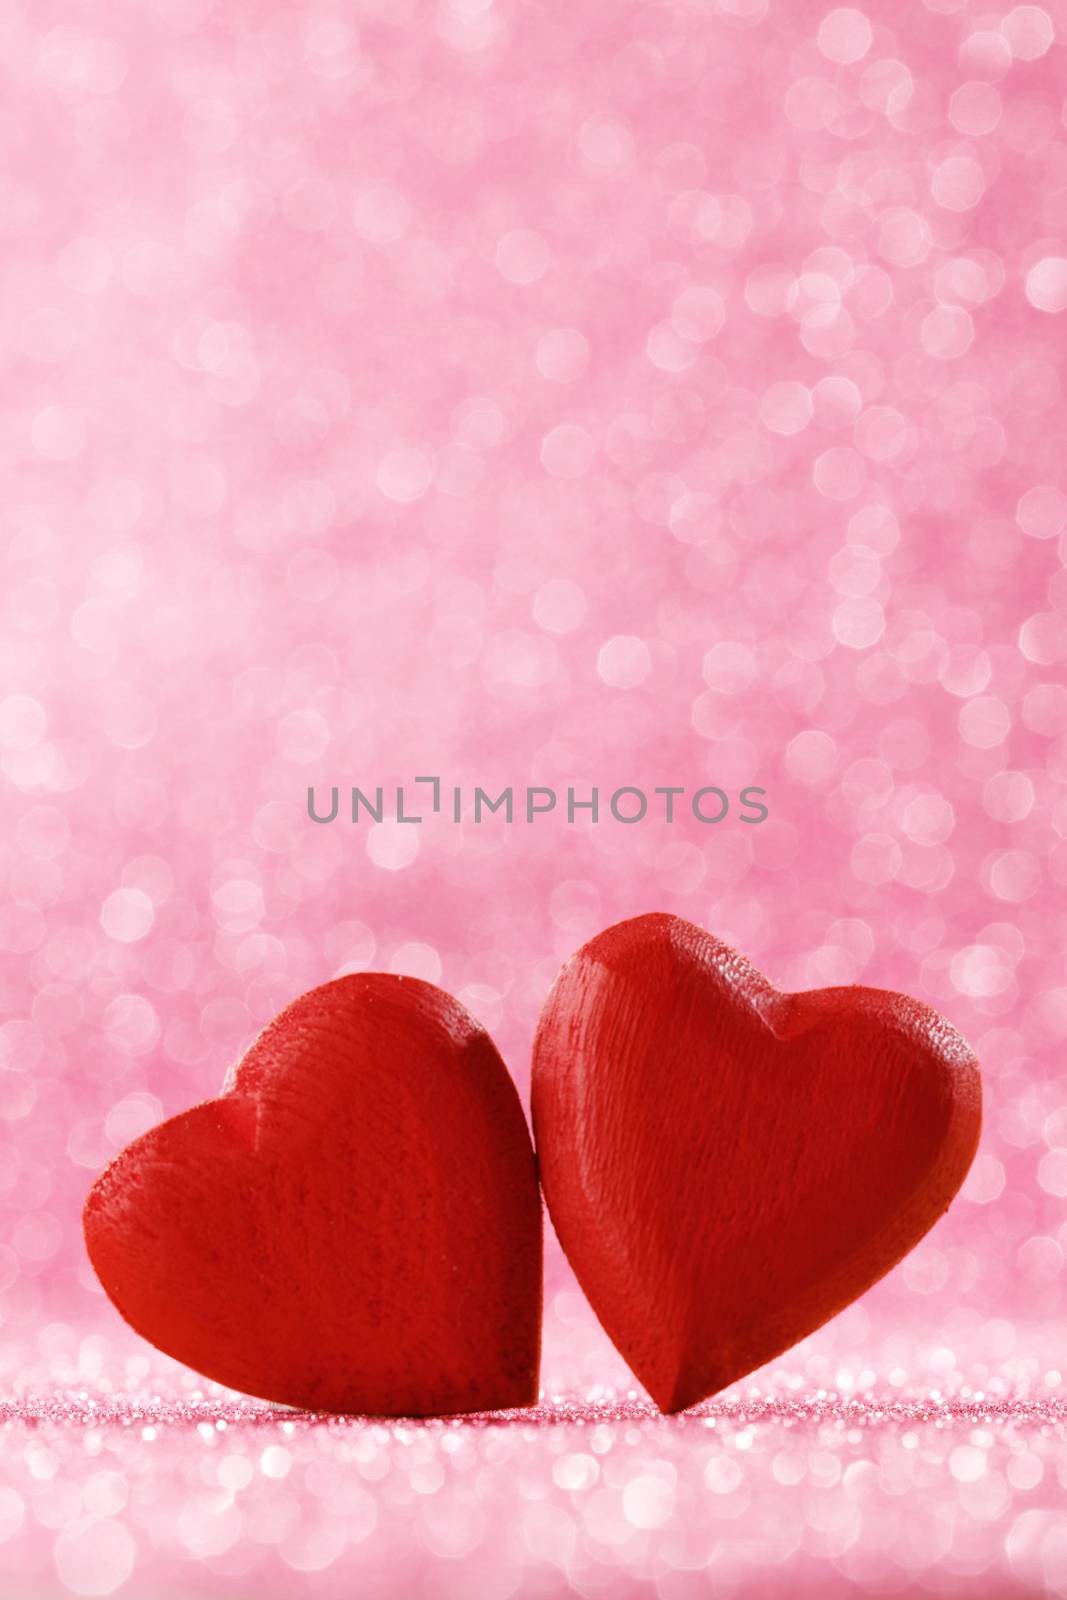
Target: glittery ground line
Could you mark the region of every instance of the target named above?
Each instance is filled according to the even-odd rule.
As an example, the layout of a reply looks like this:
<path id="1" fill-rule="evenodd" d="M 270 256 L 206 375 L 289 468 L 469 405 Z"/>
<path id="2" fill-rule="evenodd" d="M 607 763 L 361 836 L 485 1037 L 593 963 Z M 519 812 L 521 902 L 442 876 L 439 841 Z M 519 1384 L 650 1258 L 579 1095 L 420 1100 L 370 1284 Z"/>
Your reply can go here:
<path id="1" fill-rule="evenodd" d="M 665 1417 L 623 1388 L 551 1393 L 531 1411 L 435 1420 L 354 1418 L 289 1412 L 221 1392 L 187 1389 L 190 1375 L 163 1365 L 133 1392 L 73 1387 L 39 1385 L 0 1404 L 0 1571 L 15 1574 L 36 1600 L 85 1595 L 264 1597 L 291 1600 L 305 1582 L 327 1600 L 394 1600 L 398 1594 L 454 1599 L 612 1595 L 629 1600 L 763 1600 L 784 1590 L 804 1600 L 933 1591 L 981 1600 L 1067 1594 L 1066 1401 L 1023 1386 L 1009 1393 L 852 1393 L 796 1387 L 790 1394 L 758 1389 L 713 1401 L 686 1415 Z"/>
<path id="2" fill-rule="evenodd" d="M 790 1397 L 761 1395 L 703 1403 L 678 1416 L 665 1416 L 648 1402 L 632 1398 L 555 1397 L 528 1408 L 441 1418 L 377 1417 L 303 1411 L 243 1400 L 228 1401 L 116 1397 L 97 1401 L 83 1393 L 0 1400 L 0 1426 L 46 1424 L 79 1428 L 150 1426 L 155 1428 L 209 1425 L 300 1428 L 423 1430 L 433 1433 L 448 1429 L 510 1427 L 537 1429 L 562 1425 L 591 1426 L 610 1423 L 657 1425 L 676 1431 L 725 1425 L 743 1427 L 767 1423 L 806 1424 L 869 1428 L 923 1424 L 943 1428 L 1004 1427 L 1061 1429 L 1067 1420 L 1067 1400 L 1058 1397 L 984 1396 L 948 1400 L 932 1395 L 906 1399 L 822 1394 Z"/>

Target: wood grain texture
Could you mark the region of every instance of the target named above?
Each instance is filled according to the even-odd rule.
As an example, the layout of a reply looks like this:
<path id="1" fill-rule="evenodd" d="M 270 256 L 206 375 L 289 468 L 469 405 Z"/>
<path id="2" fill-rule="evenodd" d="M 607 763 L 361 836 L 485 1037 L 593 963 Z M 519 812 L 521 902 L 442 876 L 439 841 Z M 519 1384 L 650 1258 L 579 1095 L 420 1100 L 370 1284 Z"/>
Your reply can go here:
<path id="1" fill-rule="evenodd" d="M 592 939 L 564 965 L 543 1008 L 533 1049 L 533 1122 L 543 1191 L 559 1240 L 607 1333 L 662 1410 L 682 1411 L 780 1354 L 854 1300 L 902 1258 L 943 1214 L 966 1175 L 980 1138 L 981 1090 L 977 1062 L 963 1038 L 932 1009 L 909 997 L 858 985 L 790 995 L 778 992 L 742 957 L 699 927 L 656 912 L 618 924 Z"/>
<path id="2" fill-rule="evenodd" d="M 540 1337 L 542 1218 L 532 1146 L 518 1095 L 490 1038 L 457 1001 L 428 983 L 392 975 L 365 973 L 340 978 L 300 997 L 268 1026 L 229 1076 L 221 1097 L 197 1106 L 137 1138 L 97 1179 L 84 1206 L 85 1240 L 97 1275 L 123 1317 L 152 1343 L 205 1375 L 246 1393 L 304 1408 L 388 1415 L 430 1415 L 528 1405 L 537 1398 Z"/>

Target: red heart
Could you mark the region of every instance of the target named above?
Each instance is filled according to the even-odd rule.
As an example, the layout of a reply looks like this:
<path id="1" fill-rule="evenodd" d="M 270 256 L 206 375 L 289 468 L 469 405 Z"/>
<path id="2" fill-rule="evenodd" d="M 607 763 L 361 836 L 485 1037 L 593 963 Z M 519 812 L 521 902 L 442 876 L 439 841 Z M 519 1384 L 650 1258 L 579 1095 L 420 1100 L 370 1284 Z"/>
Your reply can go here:
<path id="1" fill-rule="evenodd" d="M 230 1388 L 299 1407 L 378 1414 L 439 1414 L 529 1405 L 537 1396 L 541 1301 L 541 1212 L 532 1147 L 518 1095 L 489 1036 L 453 997 L 424 982 L 375 972 L 339 978 L 300 997 L 268 1025 L 230 1075 L 219 1098 L 196 1106 L 136 1139 L 99 1177 L 85 1202 L 84 1227 L 90 1258 L 108 1295 L 131 1326 L 159 1348 Z"/>
<path id="2" fill-rule="evenodd" d="M 663 1410 L 683 1410 L 772 1359 L 841 1310 L 898 1262 L 946 1210 L 973 1160 L 981 1125 L 981 1091 L 976 1059 L 960 1035 L 932 1009 L 905 996 L 859 986 L 780 994 L 738 954 L 691 923 L 654 913 L 609 927 L 572 956 L 558 976 L 541 1016 L 533 1053 L 533 1120 L 543 1190 L 555 1228 L 583 1289 L 617 1348 Z"/>

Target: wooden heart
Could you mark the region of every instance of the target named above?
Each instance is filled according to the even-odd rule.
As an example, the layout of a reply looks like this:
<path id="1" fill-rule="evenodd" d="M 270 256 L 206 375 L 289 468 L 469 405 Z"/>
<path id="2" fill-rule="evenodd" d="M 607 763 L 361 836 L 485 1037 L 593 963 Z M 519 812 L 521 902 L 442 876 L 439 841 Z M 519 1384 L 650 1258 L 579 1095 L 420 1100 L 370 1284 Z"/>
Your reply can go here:
<path id="1" fill-rule="evenodd" d="M 426 982 L 366 972 L 341 978 L 303 995 L 271 1022 L 229 1076 L 221 1097 L 184 1112 L 133 1141 L 96 1181 L 85 1204 L 84 1227 L 90 1258 L 106 1291 L 128 1323 L 154 1344 L 209 1377 L 247 1393 L 298 1407 L 377 1414 L 436 1414 L 528 1405 L 537 1397 L 541 1301 L 541 1212 L 532 1147 L 518 1095 L 490 1038 L 456 1000 Z"/>
<path id="2" fill-rule="evenodd" d="M 532 1106 L 540 1175 L 550 1215 L 574 1271 L 609 1336 L 662 1410 L 679 1411 L 716 1392 L 789 1348 L 855 1299 L 900 1260 L 944 1213 L 967 1173 L 981 1130 L 981 1091 L 976 1059 L 963 1038 L 930 1007 L 902 995 L 856 985 L 788 995 L 775 990 L 743 957 L 696 926 L 666 914 L 649 914 L 610 927 L 581 948 L 563 967 L 543 1008 L 534 1046 Z"/>

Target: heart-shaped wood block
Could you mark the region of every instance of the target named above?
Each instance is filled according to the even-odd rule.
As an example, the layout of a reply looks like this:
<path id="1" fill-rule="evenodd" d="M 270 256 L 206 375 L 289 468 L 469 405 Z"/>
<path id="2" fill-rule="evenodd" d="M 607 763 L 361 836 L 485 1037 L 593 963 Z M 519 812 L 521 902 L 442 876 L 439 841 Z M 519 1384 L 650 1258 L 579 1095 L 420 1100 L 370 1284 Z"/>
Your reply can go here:
<path id="1" fill-rule="evenodd" d="M 541 1209 L 532 1146 L 518 1095 L 490 1037 L 456 1000 L 428 983 L 382 973 L 345 976 L 301 996 L 269 1024 L 230 1075 L 220 1096 L 151 1129 L 121 1152 L 91 1188 L 83 1217 L 92 1265 L 119 1312 L 145 1338 L 206 1376 L 253 1395 L 299 1407 L 383 1415 L 431 1415 L 529 1405 L 537 1397 L 541 1303 Z"/>
<path id="2" fill-rule="evenodd" d="M 561 969 L 541 1014 L 533 1055 L 533 1120 L 543 1191 L 559 1239 L 603 1327 L 662 1410 L 679 1411 L 713 1394 L 789 1348 L 855 1299 L 900 1260 L 943 1214 L 967 1173 L 981 1130 L 981 1091 L 976 1059 L 963 1038 L 932 1009 L 909 997 L 856 985 L 788 995 L 775 990 L 743 957 L 696 926 L 666 914 L 649 914 L 610 927 L 581 948 Z"/>

